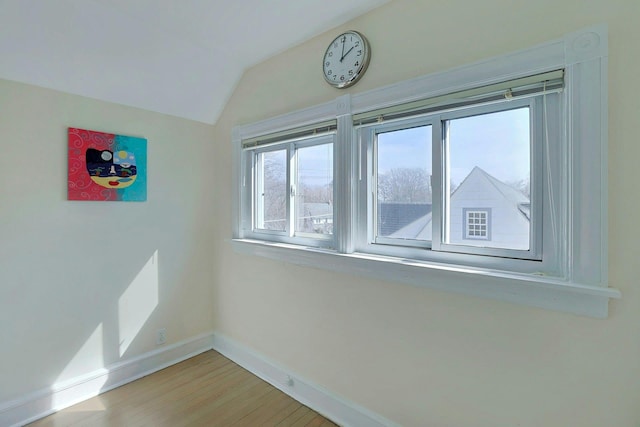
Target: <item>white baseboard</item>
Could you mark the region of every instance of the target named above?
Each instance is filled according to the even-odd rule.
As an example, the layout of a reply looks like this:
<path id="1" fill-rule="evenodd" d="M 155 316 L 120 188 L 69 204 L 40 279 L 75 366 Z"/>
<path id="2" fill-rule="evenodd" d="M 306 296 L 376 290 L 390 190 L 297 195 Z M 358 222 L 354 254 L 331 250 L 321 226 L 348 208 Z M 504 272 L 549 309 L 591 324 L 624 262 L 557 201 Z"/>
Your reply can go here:
<path id="1" fill-rule="evenodd" d="M 127 360 L 121 361 L 99 370 L 64 382 L 54 384 L 49 388 L 37 391 L 21 398 L 6 402 L 0 402 L 0 426 L 20 426 L 33 421 L 97 395 L 143 377 L 206 351 L 212 349 L 213 333 L 207 333 L 161 348 Z"/>
<path id="2" fill-rule="evenodd" d="M 53 384 L 50 388 L 40 390 L 14 400 L 0 403 L 0 426 L 18 427 L 95 396 L 185 360 L 212 348 L 293 398 L 344 427 L 396 427 L 396 424 L 354 403 L 335 395 L 327 390 L 268 360 L 261 355 L 228 338 L 216 333 L 206 333 L 114 364 L 94 372 L 60 383 Z"/>
<path id="3" fill-rule="evenodd" d="M 336 423 L 345 427 L 394 427 L 398 425 L 367 409 L 345 399 L 337 396 L 325 389 L 268 360 L 263 356 L 224 336 L 214 332 L 213 337 L 213 349 L 290 396 Z"/>

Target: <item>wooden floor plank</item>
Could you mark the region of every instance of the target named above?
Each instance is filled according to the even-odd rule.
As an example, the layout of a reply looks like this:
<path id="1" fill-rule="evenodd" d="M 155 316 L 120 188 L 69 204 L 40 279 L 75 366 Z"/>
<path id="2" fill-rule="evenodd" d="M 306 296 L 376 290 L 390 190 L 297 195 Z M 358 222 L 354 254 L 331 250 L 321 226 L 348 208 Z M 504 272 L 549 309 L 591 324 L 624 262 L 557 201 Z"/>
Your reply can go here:
<path id="1" fill-rule="evenodd" d="M 302 405 L 295 411 L 285 418 L 280 421 L 276 426 L 279 427 L 291 426 L 300 420 L 306 415 L 310 413 L 315 413 L 307 407 Z"/>
<path id="2" fill-rule="evenodd" d="M 152 426 L 156 427 L 221 426 L 297 426 L 320 427 L 336 425 L 244 369 L 215 351 L 209 351 L 177 364 L 32 423 L 29 427 L 121 427 Z"/>
<path id="3" fill-rule="evenodd" d="M 239 426 L 276 425 L 278 420 L 275 419 L 279 413 L 284 416 L 287 416 L 301 405 L 300 403 L 292 399 L 281 391 L 277 390 L 274 394 L 270 396 L 270 400 L 263 402 L 261 407 L 241 418 L 235 425 Z"/>
<path id="4" fill-rule="evenodd" d="M 287 426 L 288 427 L 303 427 L 310 426 L 313 421 L 318 417 L 317 413 L 311 410 L 309 410 L 309 412 L 304 415 L 304 416 Z"/>

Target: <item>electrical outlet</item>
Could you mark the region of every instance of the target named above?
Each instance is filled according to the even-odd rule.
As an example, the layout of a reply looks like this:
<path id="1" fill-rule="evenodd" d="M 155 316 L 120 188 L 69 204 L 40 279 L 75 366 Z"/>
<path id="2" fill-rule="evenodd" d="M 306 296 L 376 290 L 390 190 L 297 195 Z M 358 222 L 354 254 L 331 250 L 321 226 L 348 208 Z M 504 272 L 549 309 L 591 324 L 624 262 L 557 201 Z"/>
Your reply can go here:
<path id="1" fill-rule="evenodd" d="M 161 345 L 166 343 L 166 329 L 162 328 L 157 331 L 156 343 L 157 345 Z"/>

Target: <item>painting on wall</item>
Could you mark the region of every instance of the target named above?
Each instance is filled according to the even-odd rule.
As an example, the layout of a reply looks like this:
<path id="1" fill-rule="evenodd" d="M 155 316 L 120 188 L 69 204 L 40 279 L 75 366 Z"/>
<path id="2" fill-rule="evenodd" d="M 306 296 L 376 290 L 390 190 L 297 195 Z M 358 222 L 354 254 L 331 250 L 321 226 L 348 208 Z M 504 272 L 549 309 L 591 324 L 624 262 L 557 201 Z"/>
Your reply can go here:
<path id="1" fill-rule="evenodd" d="M 75 128 L 68 128 L 68 200 L 99 201 L 146 201 L 147 140 L 143 138 L 106 133 Z"/>

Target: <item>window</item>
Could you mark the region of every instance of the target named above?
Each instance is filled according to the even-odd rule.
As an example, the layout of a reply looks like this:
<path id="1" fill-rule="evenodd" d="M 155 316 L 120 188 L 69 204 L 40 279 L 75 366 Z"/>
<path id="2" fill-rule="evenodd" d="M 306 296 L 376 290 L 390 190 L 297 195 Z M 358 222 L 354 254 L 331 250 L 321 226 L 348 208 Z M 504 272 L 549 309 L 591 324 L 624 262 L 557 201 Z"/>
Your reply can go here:
<path id="1" fill-rule="evenodd" d="M 537 149 L 542 150 L 547 135 L 557 141 L 559 137 L 558 129 L 541 135 L 530 132 L 532 127 L 553 128 L 552 123 L 546 123 L 543 115 L 535 114 L 535 103 L 559 102 L 556 95 L 543 95 L 527 100 L 527 105 L 517 108 L 512 108 L 512 101 L 505 101 L 501 107 L 511 108 L 477 115 L 467 115 L 446 121 L 444 125 L 447 130 L 446 144 L 448 149 L 448 190 L 445 195 L 449 208 L 446 213 L 445 223 L 448 239 L 446 243 L 512 250 L 511 256 L 535 258 L 538 254 L 529 251 L 532 233 L 540 233 L 536 226 L 542 218 L 531 218 L 532 203 L 534 214 L 541 215 L 543 209 L 535 209 L 541 201 L 531 198 L 531 188 L 544 184 L 531 173 L 545 169 L 543 156 L 530 155 Z M 490 212 L 496 220 L 492 225 Z"/>
<path id="2" fill-rule="evenodd" d="M 262 230 L 287 231 L 287 149 L 280 149 L 271 151 L 259 152 L 255 154 L 256 158 L 256 169 L 257 173 L 256 180 L 257 184 L 256 195 L 256 228 Z"/>
<path id="3" fill-rule="evenodd" d="M 538 195 L 548 193 L 561 172 L 546 166 L 543 154 L 548 146 L 557 146 L 562 134 L 558 118 L 545 116 L 544 111 L 558 111 L 563 84 L 560 72 L 526 79 L 526 94 L 518 99 L 494 96 L 494 88 L 488 88 L 483 96 L 470 98 L 456 96 L 454 102 L 446 100 L 438 106 L 413 105 L 404 112 L 400 106 L 395 110 L 361 115 L 354 124 L 360 138 L 361 168 L 366 171 L 360 181 L 360 197 L 357 204 L 361 223 L 367 223 L 367 231 L 361 228 L 356 238 L 358 251 L 399 257 L 488 267 L 516 271 L 561 271 L 556 257 L 552 256 L 557 236 L 550 236 L 546 247 L 542 246 L 543 216 L 554 217 L 554 223 L 561 220 Z M 545 182 L 542 178 L 546 169 L 553 180 Z M 508 92 L 514 93 L 518 81 Z M 470 257 L 456 254 L 475 255 Z"/>
<path id="4" fill-rule="evenodd" d="M 332 234 L 333 216 L 333 145 L 329 143 L 323 143 L 297 149 L 296 188 L 295 200 L 296 206 L 296 232 L 327 235 Z"/>
<path id="5" fill-rule="evenodd" d="M 432 130 L 430 125 L 420 125 L 398 129 L 389 128 L 377 134 L 376 143 L 374 148 L 376 200 L 372 207 L 375 213 L 376 242 L 393 244 L 398 241 L 426 247 L 431 240 L 430 214 L 432 201 L 431 182 L 431 142 Z"/>
<path id="6" fill-rule="evenodd" d="M 234 248 L 244 252 L 381 279 L 462 292 L 599 317 L 606 317 L 608 298 L 619 298 L 619 291 L 607 287 L 606 218 L 606 66 L 606 28 L 596 27 L 552 43 L 436 75 L 430 75 L 369 92 L 342 96 L 332 102 L 234 129 L 235 161 Z"/>
<path id="7" fill-rule="evenodd" d="M 469 209 L 465 208 L 463 211 L 463 216 L 465 220 L 464 229 L 464 239 L 475 240 L 491 240 L 490 233 L 490 209 Z"/>
<path id="8" fill-rule="evenodd" d="M 333 230 L 333 147 L 334 133 L 325 131 L 320 136 L 314 128 L 313 132 L 305 132 L 301 135 L 295 132 L 246 143 L 244 150 L 245 161 L 248 165 L 246 178 L 247 182 L 253 183 L 250 193 L 252 212 L 251 234 L 254 238 L 279 242 L 289 242 L 315 246 L 330 246 Z"/>

